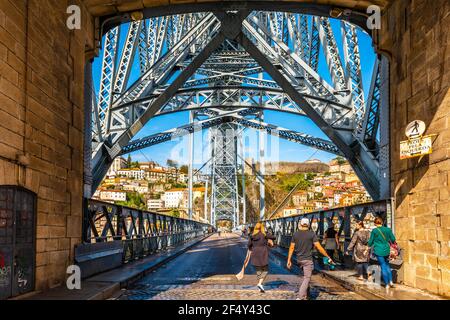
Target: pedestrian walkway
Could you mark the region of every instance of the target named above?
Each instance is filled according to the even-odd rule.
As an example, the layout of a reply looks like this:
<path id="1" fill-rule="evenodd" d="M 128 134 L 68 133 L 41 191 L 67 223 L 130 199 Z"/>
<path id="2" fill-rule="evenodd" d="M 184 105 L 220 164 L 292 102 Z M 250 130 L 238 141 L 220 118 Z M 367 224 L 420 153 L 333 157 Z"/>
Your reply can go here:
<path id="1" fill-rule="evenodd" d="M 395 287 L 387 290 L 382 286 L 375 283 L 363 282 L 357 279 L 357 275 L 356 271 L 350 270 L 338 270 L 334 271 L 321 271 L 329 279 L 336 281 L 348 289 L 359 294 L 371 299 L 394 300 L 444 300 L 446 299 L 429 293 L 424 291 L 399 284 L 396 284 Z"/>
<path id="2" fill-rule="evenodd" d="M 287 250 L 279 247 L 272 249 L 269 259 L 269 267 L 270 273 L 265 284 L 266 293 L 260 293 L 255 285 L 257 282 L 255 269 L 249 264 L 243 279 L 239 282 L 235 276 L 240 270 L 246 254 L 246 240 L 236 234 L 226 233 L 220 236 L 216 234 L 205 238 L 194 240 L 181 246 L 165 251 L 90 278 L 83 281 L 81 290 L 69 290 L 62 286 L 43 293 L 37 293 L 21 298 L 33 300 L 103 300 L 107 299 L 128 300 L 295 300 L 298 296 L 297 292 L 300 279 L 297 274 L 301 271 L 295 264 L 291 270 L 286 269 Z M 311 282 L 310 300 L 354 300 L 377 299 L 400 300 L 435 300 L 441 298 L 422 291 L 399 285 L 388 292 L 383 288 L 374 284 L 361 283 L 357 280 L 353 271 L 324 271 L 316 270 Z"/>
<path id="3" fill-rule="evenodd" d="M 368 299 L 375 300 L 444 300 L 446 299 L 426 292 L 425 291 L 398 284 L 394 288 L 387 290 L 382 286 L 375 283 L 363 282 L 357 279 L 357 272 L 353 270 L 333 270 L 335 271 L 321 270 L 317 268 L 315 269 L 328 279 L 329 279 L 338 283 L 349 290 L 363 296 Z M 287 250 L 279 247 L 272 249 L 272 254 L 275 254 L 281 257 L 287 257 Z"/>
<path id="4" fill-rule="evenodd" d="M 119 298 L 121 300 L 259 300 L 295 300 L 298 296 L 297 291 L 300 278 L 297 276 L 298 268 L 293 268 L 292 272 L 285 267 L 286 261 L 274 255 L 270 255 L 269 264 L 270 273 L 265 284 L 266 293 L 260 293 L 256 286 L 257 281 L 255 269 L 250 264 L 242 281 L 238 281 L 235 276 L 240 270 L 246 254 L 246 241 L 237 235 L 230 233 L 226 233 L 221 236 L 214 235 L 153 272 L 125 290 Z M 312 280 L 311 299 L 316 300 L 360 300 L 364 298 L 319 275 L 315 275 Z"/>

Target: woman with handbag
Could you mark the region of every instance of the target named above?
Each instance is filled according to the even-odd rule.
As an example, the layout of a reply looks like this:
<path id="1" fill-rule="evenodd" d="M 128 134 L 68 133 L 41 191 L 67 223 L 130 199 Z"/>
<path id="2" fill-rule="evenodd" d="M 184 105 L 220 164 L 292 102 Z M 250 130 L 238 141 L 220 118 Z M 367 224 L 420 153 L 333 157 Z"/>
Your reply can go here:
<path id="1" fill-rule="evenodd" d="M 269 254 L 269 247 L 273 246 L 273 241 L 276 238 L 271 234 L 266 233 L 264 225 L 259 221 L 254 228 L 253 232 L 249 239 L 248 246 L 250 260 L 252 264 L 256 269 L 258 282 L 257 287 L 259 288 L 260 292 L 264 293 L 265 291 L 263 284 L 268 274 L 268 268 L 269 262 L 268 258 Z"/>
<path id="2" fill-rule="evenodd" d="M 392 275 L 392 271 L 389 264 L 389 260 L 395 258 L 398 254 L 396 243 L 396 239 L 392 232 L 390 228 L 383 226 L 383 222 L 382 218 L 378 217 L 374 220 L 376 227 L 372 230 L 368 244 L 369 247 L 373 247 L 374 253 L 380 265 L 382 275 L 386 288 L 393 288 L 394 286 Z"/>
<path id="3" fill-rule="evenodd" d="M 356 264 L 356 268 L 359 276 L 358 280 L 364 281 L 364 277 L 367 276 L 370 281 L 370 277 L 368 274 L 368 269 L 370 257 L 370 246 L 369 248 L 368 243 L 370 236 L 370 230 L 366 229 L 362 220 L 356 223 L 356 230 L 348 247 L 346 252 L 346 256 L 353 252 L 353 260 Z"/>

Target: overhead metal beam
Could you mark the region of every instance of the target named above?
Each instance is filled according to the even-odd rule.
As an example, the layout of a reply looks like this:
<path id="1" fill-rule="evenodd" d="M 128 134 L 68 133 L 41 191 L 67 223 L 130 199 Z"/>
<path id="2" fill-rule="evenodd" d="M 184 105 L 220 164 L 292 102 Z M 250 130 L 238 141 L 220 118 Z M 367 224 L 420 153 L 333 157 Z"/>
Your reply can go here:
<path id="1" fill-rule="evenodd" d="M 141 139 L 132 141 L 126 146 L 122 148 L 120 155 L 122 155 L 134 152 L 190 134 L 194 132 L 206 129 L 225 123 L 235 123 L 247 128 L 263 131 L 273 136 L 323 151 L 343 156 L 343 153 L 332 142 L 309 135 L 255 120 L 246 119 L 237 112 L 231 114 L 227 114 L 213 118 L 192 123 L 160 133 L 155 134 Z"/>
<path id="2" fill-rule="evenodd" d="M 112 163 L 114 158 L 121 153 L 123 147 L 125 147 L 132 138 L 168 100 L 170 100 L 180 87 L 192 76 L 196 69 L 200 67 L 206 59 L 210 56 L 212 52 L 218 48 L 225 38 L 223 33 L 219 32 L 203 49 L 192 61 L 190 65 L 180 73 L 176 79 L 169 86 L 162 95 L 158 96 L 151 105 L 140 118 L 139 121 L 130 126 L 117 140 L 110 148 L 105 144 L 101 154 L 94 158 L 97 164 L 94 169 L 94 187 L 96 188 L 100 183 L 106 173 L 109 166 L 108 163 Z"/>
<path id="3" fill-rule="evenodd" d="M 379 191 L 378 170 L 376 162 L 373 156 L 369 154 L 353 136 L 347 132 L 340 132 L 327 123 L 320 114 L 319 115 L 307 100 L 303 98 L 293 86 L 267 58 L 251 41 L 245 34 L 241 32 L 237 39 L 246 50 L 266 71 L 280 86 L 304 111 L 309 117 L 336 145 L 340 149 L 351 164 L 355 171 L 361 179 L 367 190 L 371 195 L 373 199 L 379 200 Z M 350 147 L 351 144 L 354 148 Z"/>

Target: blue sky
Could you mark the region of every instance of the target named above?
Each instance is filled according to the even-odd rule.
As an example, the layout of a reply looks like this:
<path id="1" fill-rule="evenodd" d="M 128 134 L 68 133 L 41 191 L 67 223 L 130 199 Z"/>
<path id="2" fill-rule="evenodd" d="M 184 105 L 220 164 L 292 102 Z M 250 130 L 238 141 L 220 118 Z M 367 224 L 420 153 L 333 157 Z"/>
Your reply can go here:
<path id="1" fill-rule="evenodd" d="M 313 158 L 327 162 L 336 157 L 332 154 L 280 139 L 279 144 L 279 152 L 270 152 L 271 148 L 275 143 L 268 137 L 266 156 L 267 160 L 272 160 L 300 162 Z M 168 158 L 177 157 L 180 163 L 188 163 L 187 151 L 188 137 L 150 147 L 141 151 L 131 154 L 133 159 L 139 161 L 153 160 L 165 166 Z M 265 111 L 265 121 L 288 129 L 305 133 L 328 140 L 318 127 L 308 118 L 291 114 L 273 111 Z M 150 120 L 134 139 L 138 139 L 159 132 L 187 124 L 190 118 L 187 112 L 155 117 Z M 365 93 L 368 94 L 370 85 L 375 57 L 371 39 L 365 32 L 358 31 Z M 195 136 L 195 167 L 201 166 L 209 157 L 207 132 L 197 132 Z M 245 134 L 249 142 L 245 148 L 245 156 L 256 158 L 257 143 L 256 132 L 252 130 L 246 130 Z M 102 51 L 95 60 L 93 66 L 94 84 L 98 95 L 101 70 Z M 328 83 L 332 83 L 322 50 L 321 50 L 319 64 L 319 73 Z M 343 53 L 340 36 L 340 22 L 331 18 L 331 24 L 336 36 L 341 55 Z M 133 83 L 139 76 L 139 69 L 138 62 L 134 61 L 129 84 Z M 121 31 L 121 44 L 126 37 L 127 28 L 123 27 Z"/>

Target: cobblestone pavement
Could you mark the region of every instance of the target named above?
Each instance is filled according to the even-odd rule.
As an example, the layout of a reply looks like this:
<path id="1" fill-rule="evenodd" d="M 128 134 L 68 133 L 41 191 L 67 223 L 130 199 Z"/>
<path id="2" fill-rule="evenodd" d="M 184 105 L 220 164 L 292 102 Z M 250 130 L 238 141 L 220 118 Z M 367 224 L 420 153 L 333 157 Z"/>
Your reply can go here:
<path id="1" fill-rule="evenodd" d="M 300 271 L 295 269 L 290 271 L 285 268 L 285 261 L 271 254 L 269 267 L 270 273 L 265 283 L 266 293 L 260 293 L 255 286 L 257 281 L 254 268 L 250 264 L 243 279 L 239 282 L 234 275 L 239 272 L 246 254 L 246 242 L 234 234 L 227 234 L 222 236 L 214 235 L 137 282 L 121 294 L 118 299 L 123 300 L 295 300 L 297 296 L 298 285 L 300 279 L 296 274 Z M 320 275 L 313 275 L 310 293 L 310 299 L 317 300 L 359 300 L 363 298 L 324 278 Z"/>

